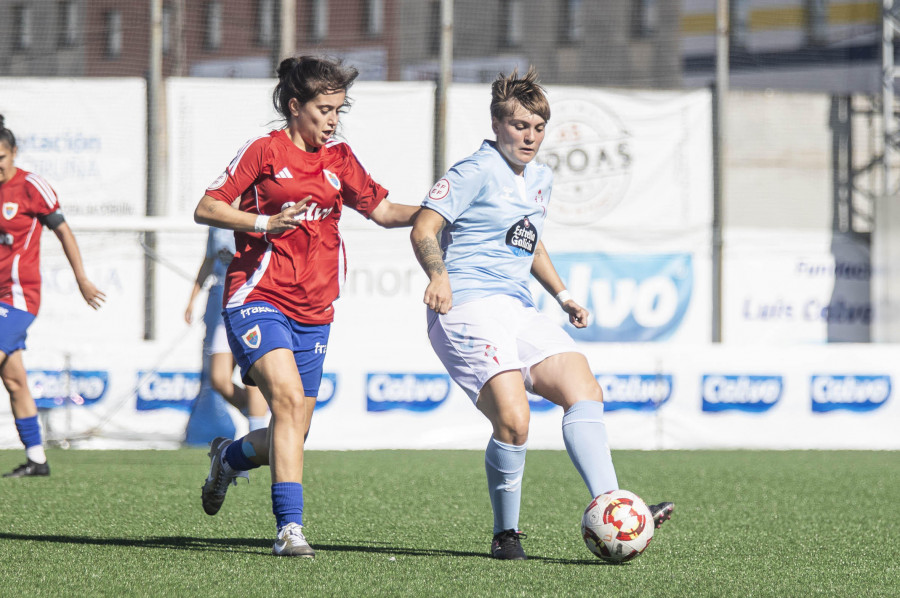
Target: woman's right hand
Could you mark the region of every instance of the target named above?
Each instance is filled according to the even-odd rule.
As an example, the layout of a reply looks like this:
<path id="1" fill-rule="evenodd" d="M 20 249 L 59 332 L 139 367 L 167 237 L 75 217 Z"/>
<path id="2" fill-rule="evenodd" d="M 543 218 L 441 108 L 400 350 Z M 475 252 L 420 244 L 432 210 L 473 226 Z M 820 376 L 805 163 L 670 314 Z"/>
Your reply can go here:
<path id="1" fill-rule="evenodd" d="M 296 203 L 290 204 L 278 214 L 271 216 L 267 223 L 266 234 L 277 234 L 285 231 L 294 229 L 298 227 L 303 215 L 309 211 L 308 204 L 313 197 L 310 195 Z"/>

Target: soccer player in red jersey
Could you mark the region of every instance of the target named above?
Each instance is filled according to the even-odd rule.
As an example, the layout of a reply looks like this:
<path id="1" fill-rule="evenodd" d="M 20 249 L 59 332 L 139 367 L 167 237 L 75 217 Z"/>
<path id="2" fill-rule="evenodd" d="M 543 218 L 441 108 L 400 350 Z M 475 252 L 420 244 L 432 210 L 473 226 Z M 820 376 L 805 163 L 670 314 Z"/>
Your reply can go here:
<path id="1" fill-rule="evenodd" d="M 224 312 L 229 342 L 246 383 L 259 386 L 271 409 L 269 430 L 257 430 L 238 440 L 217 438 L 211 444 L 209 473 L 202 489 L 203 509 L 212 516 L 221 508 L 228 486 L 254 466 L 271 465 L 272 503 L 278 529 L 274 555 L 310 557 L 315 556 L 303 533 L 303 448 L 318 394 L 334 303 L 346 274 L 345 253 L 338 225 L 343 210 L 349 207 L 383 227 L 411 226 L 419 207 L 392 203 L 386 199 L 388 192 L 371 178 L 347 145 L 334 139 L 340 112 L 349 105 L 346 94 L 359 72 L 337 60 L 307 56 L 283 60 L 278 69 L 279 81 L 272 96 L 275 106 L 286 122 L 286 127 L 249 141 L 201 199 L 194 213 L 195 222 L 235 230 L 236 252 L 226 274 Z M 235 197 L 241 197 L 237 208 L 230 205 Z"/>
<path id="2" fill-rule="evenodd" d="M 19 436 L 26 448 L 26 462 L 2 477 L 49 476 L 49 467 L 43 446 L 35 401 L 29 390 L 26 371 L 22 357 L 28 328 L 36 316 L 40 305 L 41 279 L 39 269 L 40 237 L 44 224 L 57 235 L 74 273 L 80 291 L 86 302 L 97 310 L 106 298 L 86 276 L 76 240 L 61 211 L 55 192 L 42 177 L 14 166 L 17 149 L 15 136 L 5 125 L 5 118 L 0 114 L 0 376 L 9 395 L 13 415 Z"/>

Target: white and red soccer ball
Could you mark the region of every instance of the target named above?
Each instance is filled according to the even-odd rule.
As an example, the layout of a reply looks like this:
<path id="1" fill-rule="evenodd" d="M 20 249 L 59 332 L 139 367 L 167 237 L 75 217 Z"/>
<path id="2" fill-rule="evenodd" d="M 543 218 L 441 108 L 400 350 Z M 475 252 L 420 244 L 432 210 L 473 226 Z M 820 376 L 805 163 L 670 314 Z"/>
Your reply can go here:
<path id="1" fill-rule="evenodd" d="M 636 557 L 646 549 L 653 537 L 655 525 L 649 509 L 642 499 L 630 491 L 620 489 L 610 491 L 595 497 L 585 510 L 581 522 L 582 536 L 589 550 L 604 561 L 615 563 L 626 562 Z"/>

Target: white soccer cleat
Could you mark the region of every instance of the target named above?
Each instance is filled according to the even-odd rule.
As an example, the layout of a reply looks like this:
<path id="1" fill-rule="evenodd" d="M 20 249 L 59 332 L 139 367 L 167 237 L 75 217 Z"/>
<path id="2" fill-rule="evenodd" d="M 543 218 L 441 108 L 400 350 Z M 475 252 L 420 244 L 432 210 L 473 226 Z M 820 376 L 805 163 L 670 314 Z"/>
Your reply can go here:
<path id="1" fill-rule="evenodd" d="M 273 554 L 279 556 L 294 556 L 310 558 L 314 558 L 315 552 L 307 541 L 303 533 L 303 526 L 292 522 L 287 524 L 279 530 L 277 538 L 272 550 Z"/>
<path id="2" fill-rule="evenodd" d="M 209 472 L 202 489 L 201 497 L 204 511 L 209 515 L 215 515 L 223 504 L 229 484 L 237 485 L 237 477 L 243 477 L 249 480 L 249 472 L 233 470 L 226 473 L 222 460 L 225 450 L 231 443 L 230 439 L 223 437 L 217 437 L 211 442 L 209 456 L 211 460 Z"/>

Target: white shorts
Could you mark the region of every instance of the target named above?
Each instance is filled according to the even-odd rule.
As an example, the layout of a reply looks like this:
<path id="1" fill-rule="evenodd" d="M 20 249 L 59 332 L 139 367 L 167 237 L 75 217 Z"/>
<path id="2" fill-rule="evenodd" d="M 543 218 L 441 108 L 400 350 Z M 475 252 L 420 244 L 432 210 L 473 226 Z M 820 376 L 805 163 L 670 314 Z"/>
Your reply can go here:
<path id="1" fill-rule="evenodd" d="M 204 350 L 207 355 L 212 355 L 222 353 L 226 353 L 231 354 L 232 352 L 227 339 L 227 335 L 224 320 L 220 319 L 214 330 L 210 333 L 208 332 L 205 345 Z"/>
<path id="2" fill-rule="evenodd" d="M 532 307 L 526 307 L 518 300 L 505 295 L 496 295 L 455 306 L 446 314 L 434 318 L 429 329 L 429 336 L 432 346 L 453 380 L 463 389 L 474 403 L 485 383 L 499 373 L 512 370 L 521 370 L 526 390 L 533 392 L 530 367 L 555 354 L 578 351 L 576 344 L 566 332 L 549 318 Z"/>

